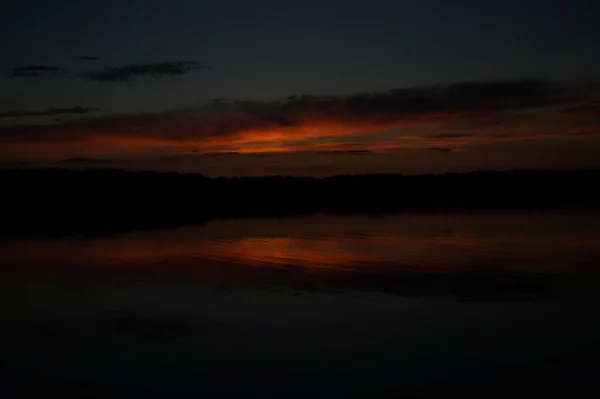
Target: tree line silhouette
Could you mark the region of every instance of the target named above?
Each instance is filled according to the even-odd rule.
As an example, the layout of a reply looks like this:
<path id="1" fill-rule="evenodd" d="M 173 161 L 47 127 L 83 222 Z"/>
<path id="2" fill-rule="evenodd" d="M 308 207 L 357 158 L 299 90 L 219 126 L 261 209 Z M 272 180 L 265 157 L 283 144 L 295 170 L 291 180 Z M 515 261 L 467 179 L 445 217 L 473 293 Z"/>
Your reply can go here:
<path id="1" fill-rule="evenodd" d="M 201 223 L 214 219 L 249 217 L 277 217 L 324 212 L 341 213 L 380 214 L 407 211 L 485 211 L 569 208 L 594 208 L 600 206 L 600 192 L 595 186 L 600 179 L 600 170 L 556 171 L 483 171 L 460 174 L 399 175 L 391 174 L 341 175 L 323 178 L 277 176 L 261 177 L 212 178 L 201 175 L 170 172 L 133 172 L 111 169 L 72 170 L 55 168 L 39 169 L 0 169 L 3 212 L 0 234 L 4 238 L 39 235 L 86 234 L 119 232 L 134 229 L 148 229 Z"/>

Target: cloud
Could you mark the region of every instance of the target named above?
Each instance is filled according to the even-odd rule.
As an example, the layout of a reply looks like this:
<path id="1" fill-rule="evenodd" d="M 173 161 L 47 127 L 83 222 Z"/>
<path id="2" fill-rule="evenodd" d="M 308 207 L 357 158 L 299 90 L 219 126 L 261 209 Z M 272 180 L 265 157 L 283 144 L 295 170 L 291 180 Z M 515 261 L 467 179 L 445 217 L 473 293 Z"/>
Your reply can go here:
<path id="1" fill-rule="evenodd" d="M 178 76 L 186 74 L 195 69 L 208 69 L 208 66 L 192 61 L 180 61 L 176 62 L 167 62 L 124 65 L 126 66 L 108 67 L 86 73 L 82 76 L 87 80 L 99 82 L 110 82 L 129 81 L 144 77 L 159 78 L 165 76 Z"/>
<path id="2" fill-rule="evenodd" d="M 62 115 L 79 115 L 99 111 L 99 109 L 95 108 L 91 108 L 79 106 L 72 106 L 74 107 L 62 108 L 52 108 L 42 111 L 20 111 L 8 112 L 0 113 L 0 120 L 5 119 L 16 119 L 23 118 L 42 117 Z"/>
<path id="3" fill-rule="evenodd" d="M 227 151 L 227 152 L 201 153 L 197 154 L 200 156 L 235 156 L 240 155 L 240 153 L 236 151 Z"/>
<path id="4" fill-rule="evenodd" d="M 300 95 L 269 102 L 235 101 L 221 101 L 217 106 L 210 104 L 200 107 L 159 113 L 108 115 L 45 126 L 0 126 L 0 144 L 52 143 L 85 153 L 118 151 L 127 152 L 167 151 L 173 154 L 189 153 L 192 147 L 200 153 L 259 153 L 301 151 L 391 151 L 401 149 L 437 151 L 457 151 L 475 144 L 553 137 L 587 137 L 600 134 L 599 122 L 592 119 L 584 121 L 579 114 L 561 114 L 558 110 L 584 103 L 591 93 L 576 86 L 559 85 L 533 78 L 491 82 L 467 82 L 419 88 L 396 89 L 385 92 L 323 97 Z M 136 75 L 135 69 L 125 71 L 123 76 Z"/>
<path id="5" fill-rule="evenodd" d="M 76 157 L 74 158 L 68 158 L 61 161 L 62 163 L 79 164 L 103 164 L 110 163 L 113 161 L 102 159 L 92 158 L 80 157 Z"/>
<path id="6" fill-rule="evenodd" d="M 471 137 L 474 135 L 471 133 L 437 133 L 426 136 L 429 138 L 438 139 L 453 139 L 460 138 Z"/>
<path id="7" fill-rule="evenodd" d="M 131 81 L 143 78 L 160 78 L 166 76 L 180 76 L 188 73 L 194 70 L 205 69 L 211 69 L 206 65 L 192 61 L 176 61 L 174 62 L 164 62 L 132 64 L 120 66 L 110 66 L 99 69 L 86 72 L 74 75 L 90 81 L 103 82 L 112 82 Z M 28 65 L 13 68 L 6 75 L 10 77 L 26 77 L 59 76 L 69 74 L 67 70 L 57 66 L 43 65 Z M 92 56 L 79 56 L 74 58 L 78 60 L 93 61 L 100 60 L 100 57 Z"/>
<path id="8" fill-rule="evenodd" d="M 11 70 L 7 73 L 7 76 L 14 77 L 33 77 L 50 76 L 63 75 L 69 73 L 64 69 L 56 66 L 42 65 L 28 65 L 26 66 L 16 67 Z"/>
<path id="9" fill-rule="evenodd" d="M 361 150 L 339 150 L 321 151 L 317 151 L 318 153 L 331 154 L 342 154 L 357 155 L 361 155 L 373 153 L 373 151 L 371 150 L 359 149 Z"/>
<path id="10" fill-rule="evenodd" d="M 452 148 L 438 147 L 434 147 L 430 148 L 424 148 L 419 150 L 425 151 L 429 151 L 446 152 L 453 152 L 456 150 Z"/>

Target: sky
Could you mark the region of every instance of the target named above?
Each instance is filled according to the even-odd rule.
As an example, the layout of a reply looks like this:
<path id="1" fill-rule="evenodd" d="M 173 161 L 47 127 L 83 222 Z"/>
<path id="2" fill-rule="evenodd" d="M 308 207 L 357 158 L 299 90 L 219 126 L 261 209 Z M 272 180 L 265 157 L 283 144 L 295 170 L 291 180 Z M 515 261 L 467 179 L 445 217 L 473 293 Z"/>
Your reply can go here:
<path id="1" fill-rule="evenodd" d="M 0 15 L 0 164 L 12 166 L 115 167 L 129 169 L 192 171 L 217 176 L 286 174 L 291 175 L 327 175 L 343 173 L 438 173 L 481 169 L 600 168 L 600 31 L 597 27 L 600 5 L 597 1 L 542 0 L 490 2 L 474 1 L 282 1 L 94 0 L 7 0 Z"/>

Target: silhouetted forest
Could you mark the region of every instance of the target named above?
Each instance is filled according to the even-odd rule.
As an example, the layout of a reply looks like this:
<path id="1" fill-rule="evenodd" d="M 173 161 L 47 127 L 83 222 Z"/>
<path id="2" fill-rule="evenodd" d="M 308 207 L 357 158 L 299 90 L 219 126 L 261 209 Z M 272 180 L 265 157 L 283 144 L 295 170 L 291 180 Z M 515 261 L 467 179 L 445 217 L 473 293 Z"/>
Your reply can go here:
<path id="1" fill-rule="evenodd" d="M 461 174 L 411 175 L 374 174 L 366 175 L 344 175 L 322 178 L 273 176 L 267 177 L 211 178 L 198 174 L 191 174 L 92 169 L 76 171 L 65 169 L 0 169 L 3 214 L 0 233 L 3 238 L 43 235 L 87 234 L 119 232 L 134 229 L 149 229 L 201 223 L 212 219 L 246 217 L 274 217 L 322 212 L 339 213 L 380 214 L 407 211 L 461 211 L 520 210 L 600 207 L 600 191 L 595 186 L 600 180 L 600 170 L 580 171 L 484 171 Z"/>

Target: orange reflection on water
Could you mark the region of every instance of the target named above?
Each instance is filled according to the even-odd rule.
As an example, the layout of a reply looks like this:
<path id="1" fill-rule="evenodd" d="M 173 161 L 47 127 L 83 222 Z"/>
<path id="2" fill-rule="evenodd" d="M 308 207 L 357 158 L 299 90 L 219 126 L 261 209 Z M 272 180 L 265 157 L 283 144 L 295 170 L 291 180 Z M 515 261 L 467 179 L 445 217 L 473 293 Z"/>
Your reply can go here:
<path id="1" fill-rule="evenodd" d="M 347 240 L 339 238 L 318 237 L 308 238 L 248 237 L 230 241 L 209 241 L 198 248 L 197 256 L 205 258 L 220 259 L 226 259 L 253 265 L 283 265 L 298 266 L 310 268 L 336 268 L 353 267 L 363 264 L 391 261 L 390 259 L 373 253 L 357 251 L 352 251 Z"/>
<path id="2" fill-rule="evenodd" d="M 564 270 L 600 259 L 598 220 L 600 216 L 597 212 L 569 213 L 554 212 L 547 214 L 407 214 L 375 218 L 357 216 L 343 217 L 319 215 L 283 220 L 235 220 L 215 222 L 202 226 L 159 231 L 136 232 L 112 237 L 70 238 L 0 243 L 0 265 L 3 270 L 24 268 L 28 265 L 37 265 L 45 269 L 61 269 L 64 265 L 74 269 L 119 270 L 133 269 L 142 270 L 172 269 L 182 265 L 191 270 L 217 269 L 225 264 L 243 265 L 254 269 L 293 266 L 307 270 L 329 271 L 360 270 L 366 272 L 395 269 L 434 270 L 494 269 L 501 270 Z"/>

